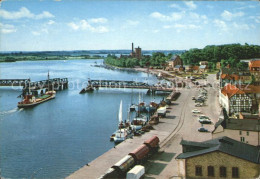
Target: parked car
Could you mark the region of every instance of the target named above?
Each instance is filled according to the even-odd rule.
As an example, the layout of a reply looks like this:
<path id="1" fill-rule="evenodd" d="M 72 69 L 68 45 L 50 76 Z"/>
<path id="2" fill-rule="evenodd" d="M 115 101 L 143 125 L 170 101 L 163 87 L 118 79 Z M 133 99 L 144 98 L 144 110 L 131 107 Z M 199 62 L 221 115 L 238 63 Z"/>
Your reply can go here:
<path id="1" fill-rule="evenodd" d="M 205 100 L 203 99 L 199 98 L 195 100 L 195 103 L 204 103 Z"/>
<path id="2" fill-rule="evenodd" d="M 192 96 L 192 100 L 196 100 L 195 96 Z"/>
<path id="3" fill-rule="evenodd" d="M 211 120 L 210 119 L 210 118 L 204 115 L 202 115 L 198 117 L 198 120 L 205 119 Z"/>
<path id="4" fill-rule="evenodd" d="M 197 107 L 201 107 L 204 106 L 200 103 L 198 103 L 194 106 Z"/>
<path id="5" fill-rule="evenodd" d="M 211 124 L 212 123 L 211 120 L 207 119 L 201 119 L 198 121 L 202 124 Z"/>
<path id="6" fill-rule="evenodd" d="M 202 132 L 208 132 L 208 130 L 203 127 L 197 129 L 199 130 L 197 131 Z"/>
<path id="7" fill-rule="evenodd" d="M 192 113 L 201 113 L 198 109 L 194 109 L 193 111 L 192 109 Z"/>

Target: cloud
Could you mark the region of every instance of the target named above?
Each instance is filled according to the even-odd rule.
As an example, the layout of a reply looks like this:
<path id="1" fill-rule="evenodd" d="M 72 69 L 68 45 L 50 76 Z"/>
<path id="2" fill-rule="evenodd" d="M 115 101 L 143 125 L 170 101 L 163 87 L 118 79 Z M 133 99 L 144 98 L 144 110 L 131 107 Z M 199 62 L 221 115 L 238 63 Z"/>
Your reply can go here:
<path id="1" fill-rule="evenodd" d="M 170 5 L 169 6 L 169 7 L 181 10 L 183 10 L 183 8 L 176 4 L 172 4 Z"/>
<path id="2" fill-rule="evenodd" d="M 246 24 L 237 24 L 235 21 L 232 25 L 233 28 L 240 30 L 248 30 L 251 28 Z"/>
<path id="3" fill-rule="evenodd" d="M 224 21 L 217 19 L 216 18 L 213 22 L 215 26 L 219 28 L 223 31 L 227 31 L 228 30 L 227 25 Z"/>
<path id="4" fill-rule="evenodd" d="M 55 16 L 51 14 L 51 13 L 47 11 L 43 11 L 41 14 L 37 14 L 37 15 L 30 12 L 26 7 L 21 7 L 19 11 L 7 11 L 3 9 L 0 9 L 0 17 L 4 18 L 5 19 L 11 19 L 9 20 L 17 19 L 26 18 L 35 19 L 52 18 Z"/>
<path id="5" fill-rule="evenodd" d="M 232 13 L 226 10 L 224 10 L 224 11 L 221 15 L 222 18 L 227 21 L 231 21 L 233 18 L 240 17 L 244 16 L 244 13 L 242 12 Z"/>
<path id="6" fill-rule="evenodd" d="M 50 25 L 55 24 L 55 21 L 51 20 L 50 19 L 47 23 L 47 25 Z"/>
<path id="7" fill-rule="evenodd" d="M 7 34 L 16 32 L 18 30 L 12 25 L 8 24 L 4 24 L 0 23 L 0 32 L 4 34 Z"/>
<path id="8" fill-rule="evenodd" d="M 67 24 L 69 27 L 76 31 L 81 30 L 85 31 L 86 30 L 97 33 L 104 33 L 109 32 L 109 29 L 107 27 L 103 26 L 98 26 L 96 27 L 92 25 L 86 20 L 82 19 L 84 20 L 80 20 L 79 22 L 71 22 Z"/>
<path id="9" fill-rule="evenodd" d="M 105 18 L 93 18 L 88 21 L 91 23 L 106 23 L 108 20 Z"/>
<path id="10" fill-rule="evenodd" d="M 41 33 L 36 31 L 32 31 L 32 33 L 34 36 L 38 36 L 42 34 Z"/>
<path id="11" fill-rule="evenodd" d="M 170 16 L 164 15 L 158 12 L 154 12 L 150 14 L 150 17 L 157 19 L 161 21 L 177 21 L 181 19 L 182 19 L 183 15 L 182 11 L 181 13 L 172 13 Z"/>
<path id="12" fill-rule="evenodd" d="M 195 5 L 193 1 L 188 1 L 184 2 L 187 7 L 191 10 L 193 10 L 197 8 L 197 7 L 196 3 Z"/>
<path id="13" fill-rule="evenodd" d="M 190 30 L 201 29 L 201 26 L 193 24 L 175 24 L 173 25 L 166 25 L 162 27 L 165 29 L 169 29 L 173 28 L 174 29 L 178 31 L 176 32 L 180 32 L 182 30 Z"/>

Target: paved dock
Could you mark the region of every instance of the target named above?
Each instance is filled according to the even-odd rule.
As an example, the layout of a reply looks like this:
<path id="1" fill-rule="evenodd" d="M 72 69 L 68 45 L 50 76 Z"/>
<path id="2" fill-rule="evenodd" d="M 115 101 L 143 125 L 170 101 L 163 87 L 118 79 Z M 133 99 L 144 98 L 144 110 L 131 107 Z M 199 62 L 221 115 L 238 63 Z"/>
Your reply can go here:
<path id="1" fill-rule="evenodd" d="M 181 147 L 179 143 L 181 139 L 200 141 L 211 139 L 211 133 L 201 133 L 196 130 L 202 125 L 196 120 L 197 116 L 191 113 L 191 110 L 195 108 L 194 103 L 191 99 L 192 96 L 196 96 L 199 92 L 198 88 L 185 89 L 187 88 L 181 90 L 181 96 L 169 107 L 166 119 L 161 117 L 159 125 L 154 125 L 154 129 L 146 133 L 141 136 L 135 137 L 126 140 L 94 160 L 66 178 L 72 179 L 85 178 L 93 179 L 98 178 L 102 175 L 112 166 L 126 155 L 138 147 L 147 139 L 155 135 L 159 137 L 161 146 L 162 144 L 161 152 L 155 155 L 145 163 L 146 171 L 145 178 L 172 178 L 178 174 L 177 165 L 175 158 L 181 151 Z M 216 95 L 217 91 L 209 88 L 209 98 L 207 101 L 207 106 L 200 108 L 204 114 L 208 115 L 216 123 L 220 108 L 215 107 L 218 105 Z M 207 125 L 207 127 L 210 131 L 213 129 L 213 125 Z"/>

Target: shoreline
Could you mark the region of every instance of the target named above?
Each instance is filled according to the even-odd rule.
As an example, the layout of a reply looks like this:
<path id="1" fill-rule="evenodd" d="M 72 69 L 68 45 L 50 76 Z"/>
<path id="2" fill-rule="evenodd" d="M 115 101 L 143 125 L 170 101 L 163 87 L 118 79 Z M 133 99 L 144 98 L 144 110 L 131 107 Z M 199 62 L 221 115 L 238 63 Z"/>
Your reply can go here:
<path id="1" fill-rule="evenodd" d="M 150 138 L 155 135 L 161 140 L 159 144 L 164 146 L 171 138 L 171 137 L 179 126 L 181 121 L 180 119 L 171 120 L 174 112 L 173 104 L 172 103 L 167 109 L 167 116 L 164 118 L 160 118 L 160 122 L 156 125 L 152 125 L 154 129 L 140 136 L 134 136 L 133 139 L 128 139 L 117 145 L 113 148 L 104 153 L 93 160 L 89 163 L 72 173 L 65 178 L 71 179 L 84 178 L 98 178 L 101 176 L 111 167 L 117 162 L 129 153 L 138 147 L 146 140 Z M 132 70 L 140 72 L 148 73 L 146 68 L 133 68 Z M 157 76 L 159 72 L 152 69 L 151 74 L 152 74 Z M 178 99 L 173 102 L 180 102 L 180 99 Z M 183 96 L 187 98 L 187 95 Z"/>

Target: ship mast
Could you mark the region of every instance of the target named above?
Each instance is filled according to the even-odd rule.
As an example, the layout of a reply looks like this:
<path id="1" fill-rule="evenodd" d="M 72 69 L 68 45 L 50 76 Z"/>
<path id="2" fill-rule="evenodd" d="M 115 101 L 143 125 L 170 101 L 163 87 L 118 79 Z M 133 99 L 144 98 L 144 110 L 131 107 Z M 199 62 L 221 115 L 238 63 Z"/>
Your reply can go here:
<path id="1" fill-rule="evenodd" d="M 48 84 L 48 92 L 50 90 L 49 87 L 49 69 L 48 71 L 48 76 L 47 74 Z"/>

